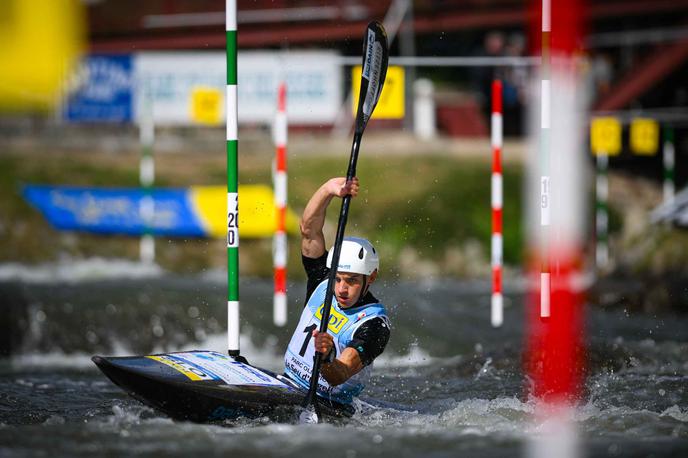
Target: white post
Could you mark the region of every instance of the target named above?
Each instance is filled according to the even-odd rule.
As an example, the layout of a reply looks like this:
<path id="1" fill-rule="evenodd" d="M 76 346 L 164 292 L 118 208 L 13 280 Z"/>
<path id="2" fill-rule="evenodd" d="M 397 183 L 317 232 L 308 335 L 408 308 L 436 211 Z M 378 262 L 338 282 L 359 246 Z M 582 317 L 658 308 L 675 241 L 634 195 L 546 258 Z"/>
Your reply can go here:
<path id="1" fill-rule="evenodd" d="M 414 84 L 414 99 L 413 109 L 414 119 L 413 124 L 415 136 L 423 140 L 430 140 L 436 137 L 436 122 L 435 113 L 434 90 L 433 83 L 428 79 L 420 78 Z"/>

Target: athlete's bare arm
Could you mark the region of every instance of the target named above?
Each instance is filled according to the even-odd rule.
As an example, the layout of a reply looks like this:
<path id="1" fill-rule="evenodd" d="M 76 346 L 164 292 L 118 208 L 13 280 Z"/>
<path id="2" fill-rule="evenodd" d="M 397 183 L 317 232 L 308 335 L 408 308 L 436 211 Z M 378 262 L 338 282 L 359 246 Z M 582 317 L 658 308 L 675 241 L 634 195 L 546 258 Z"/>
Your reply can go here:
<path id="1" fill-rule="evenodd" d="M 350 193 L 354 197 L 358 194 L 359 186 L 358 179 L 354 177 L 350 182 L 347 182 L 345 177 L 333 178 L 324 183 L 313 195 L 309 201 L 303 213 L 300 225 L 302 240 L 302 254 L 307 257 L 312 258 L 318 258 L 326 252 L 326 246 L 323 232 L 326 210 L 333 197 L 343 197 Z"/>
<path id="2" fill-rule="evenodd" d="M 323 363 L 321 370 L 321 374 L 331 386 L 339 385 L 345 382 L 350 378 L 360 372 L 364 367 L 359 354 L 354 348 L 347 347 L 343 351 L 335 360 L 330 363 Z M 313 332 L 315 349 L 327 356 L 334 345 L 333 337 L 327 333 L 321 333 L 316 330 Z"/>

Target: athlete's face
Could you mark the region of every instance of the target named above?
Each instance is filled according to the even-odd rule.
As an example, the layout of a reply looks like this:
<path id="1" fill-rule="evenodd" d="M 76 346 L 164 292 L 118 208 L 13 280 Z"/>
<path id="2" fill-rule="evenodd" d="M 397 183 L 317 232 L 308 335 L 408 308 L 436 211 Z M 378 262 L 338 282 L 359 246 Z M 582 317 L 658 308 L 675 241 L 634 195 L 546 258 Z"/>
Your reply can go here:
<path id="1" fill-rule="evenodd" d="M 346 308 L 350 307 L 357 302 L 362 292 L 365 285 L 365 276 L 361 274 L 342 272 L 337 272 L 335 279 L 335 297 L 341 307 Z"/>

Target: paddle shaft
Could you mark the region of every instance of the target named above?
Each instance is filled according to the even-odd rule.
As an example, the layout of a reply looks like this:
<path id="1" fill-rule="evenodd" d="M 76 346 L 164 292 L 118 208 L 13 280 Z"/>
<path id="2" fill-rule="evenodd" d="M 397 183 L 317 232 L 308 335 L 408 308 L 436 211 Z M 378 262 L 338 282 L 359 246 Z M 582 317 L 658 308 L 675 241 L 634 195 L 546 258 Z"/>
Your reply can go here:
<path id="1" fill-rule="evenodd" d="M 319 331 L 322 332 L 327 332 L 331 309 L 331 305 L 334 293 L 334 287 L 338 264 L 348 216 L 351 199 L 351 195 L 347 195 L 343 198 L 338 221 L 338 225 L 333 250 L 333 254 L 329 273 L 325 299 Z M 314 359 L 314 363 L 313 370 L 310 381 L 309 391 L 302 404 L 304 408 L 313 403 L 319 417 L 316 397 L 319 375 L 323 358 L 323 354 L 316 351 Z M 356 167 L 363 130 L 357 128 L 354 137 L 347 174 L 347 181 L 352 180 L 356 173 Z"/>
<path id="2" fill-rule="evenodd" d="M 356 173 L 356 167 L 362 135 L 378 101 L 383 87 L 388 65 L 388 48 L 386 35 L 383 25 L 373 20 L 368 26 L 364 36 L 363 57 L 360 92 L 353 140 L 347 176 L 347 182 L 353 179 Z M 343 239 L 352 195 L 346 195 L 343 199 L 339 217 L 337 231 L 333 248 L 326 292 L 319 332 L 327 332 L 334 291 L 334 287 Z M 317 399 L 317 390 L 323 355 L 316 350 L 314 357 L 313 367 L 308 392 L 301 406 L 306 408 L 312 403 L 314 408 L 315 418 L 311 415 L 305 416 L 308 422 L 317 421 L 320 416 Z"/>

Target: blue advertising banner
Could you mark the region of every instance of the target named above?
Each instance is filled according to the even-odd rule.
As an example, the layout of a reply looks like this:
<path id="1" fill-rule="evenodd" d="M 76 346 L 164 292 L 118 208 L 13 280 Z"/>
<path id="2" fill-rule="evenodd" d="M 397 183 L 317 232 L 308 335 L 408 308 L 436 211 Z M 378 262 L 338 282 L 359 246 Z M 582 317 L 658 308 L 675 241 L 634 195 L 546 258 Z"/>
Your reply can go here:
<path id="1" fill-rule="evenodd" d="M 57 186 L 29 185 L 23 188 L 24 198 L 41 211 L 49 222 L 57 229 L 92 232 L 102 234 L 142 235 L 145 231 L 145 226 L 140 214 L 140 203 L 145 194 L 142 189 L 120 188 L 94 188 Z M 206 237 L 207 233 L 202 220 L 197 216 L 188 189 L 155 189 L 152 194 L 155 204 L 155 212 L 152 233 L 156 235 L 187 237 Z"/>
<path id="2" fill-rule="evenodd" d="M 76 90 L 67 99 L 64 115 L 67 120 L 75 122 L 131 122 L 134 117 L 133 99 L 134 85 L 133 59 L 131 55 L 91 55 L 83 59 L 78 76 L 80 84 Z"/>

